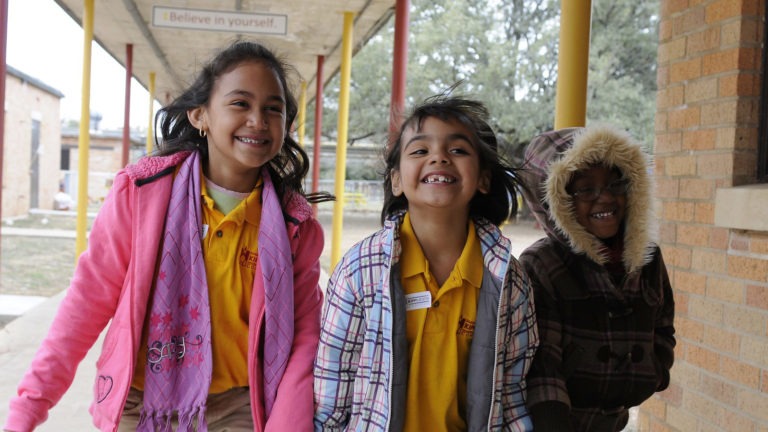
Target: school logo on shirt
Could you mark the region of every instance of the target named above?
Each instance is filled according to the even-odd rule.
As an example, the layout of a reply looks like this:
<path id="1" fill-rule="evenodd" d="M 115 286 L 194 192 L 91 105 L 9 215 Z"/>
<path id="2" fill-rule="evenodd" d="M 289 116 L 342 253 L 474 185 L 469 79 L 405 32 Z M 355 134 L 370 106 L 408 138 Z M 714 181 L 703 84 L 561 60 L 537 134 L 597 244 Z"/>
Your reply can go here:
<path id="1" fill-rule="evenodd" d="M 472 337 L 474 333 L 475 325 L 475 321 L 470 320 L 463 317 L 460 317 L 459 324 L 457 332 L 457 336 L 463 336 Z"/>
<path id="2" fill-rule="evenodd" d="M 258 255 L 257 251 L 250 250 L 246 247 L 242 247 L 240 252 L 239 261 L 240 266 L 251 270 L 255 270 L 257 261 Z"/>

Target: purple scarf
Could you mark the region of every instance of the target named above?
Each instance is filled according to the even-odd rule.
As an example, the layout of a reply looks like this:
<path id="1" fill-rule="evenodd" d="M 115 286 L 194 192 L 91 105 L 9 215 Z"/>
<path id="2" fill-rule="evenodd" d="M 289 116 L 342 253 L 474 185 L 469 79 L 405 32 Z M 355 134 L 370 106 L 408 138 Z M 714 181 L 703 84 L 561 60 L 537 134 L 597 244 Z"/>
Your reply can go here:
<path id="1" fill-rule="evenodd" d="M 263 369 L 265 410 L 268 417 L 274 404 L 279 384 L 285 371 L 293 342 L 294 330 L 294 311 L 293 260 L 281 204 L 267 170 L 262 168 L 264 183 L 262 195 L 262 209 L 258 245 L 259 260 L 262 273 L 265 299 L 265 339 Z"/>
<path id="2" fill-rule="evenodd" d="M 172 431 L 171 422 L 174 412 L 178 413 L 179 431 L 194 431 L 193 422 L 197 416 L 199 431 L 206 431 L 205 410 L 212 369 L 208 288 L 201 242 L 200 160 L 198 152 L 193 152 L 186 158 L 173 182 L 161 250 L 159 271 L 156 279 L 149 317 L 147 365 L 145 373 L 144 403 L 137 431 Z"/>
<path id="3" fill-rule="evenodd" d="M 200 178 L 200 164 L 198 152 L 193 152 L 183 163 L 173 183 L 166 219 L 159 270 L 150 309 L 147 366 L 145 374 L 144 404 L 137 431 L 172 431 L 171 422 L 174 412 L 178 413 L 179 431 L 207 431 L 205 412 L 212 371 L 208 289 L 201 243 L 202 233 Z M 278 386 L 286 368 L 293 340 L 293 270 L 291 252 L 280 203 L 268 172 L 263 170 L 262 212 L 259 230 L 259 261 L 265 293 L 265 339 L 263 366 L 264 395 L 266 414 L 269 415 L 275 400 Z M 194 427 L 195 417 L 198 424 Z"/>

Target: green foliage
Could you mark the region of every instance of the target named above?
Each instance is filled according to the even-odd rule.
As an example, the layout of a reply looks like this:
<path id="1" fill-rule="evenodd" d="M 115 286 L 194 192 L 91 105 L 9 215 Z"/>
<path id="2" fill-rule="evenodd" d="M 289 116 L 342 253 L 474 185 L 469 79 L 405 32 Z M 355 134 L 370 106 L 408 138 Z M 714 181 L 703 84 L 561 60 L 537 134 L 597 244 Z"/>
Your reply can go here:
<path id="1" fill-rule="evenodd" d="M 381 174 L 382 168 L 375 162 L 359 164 L 353 166 L 349 166 L 346 170 L 346 180 L 381 180 L 382 176 Z"/>
<path id="2" fill-rule="evenodd" d="M 626 128 L 632 135 L 650 149 L 653 141 L 656 91 L 656 62 L 658 34 L 658 1 L 642 2 L 631 0 L 596 0 L 593 5 L 592 16 L 592 38 L 590 46 L 590 61 L 587 121 L 607 121 Z"/>
<path id="3" fill-rule="evenodd" d="M 520 147 L 537 134 L 553 128 L 556 91 L 560 4 L 557 0 L 411 0 L 406 106 L 410 106 L 461 81 L 455 92 L 482 100 L 493 115 L 492 124 L 513 160 L 520 154 Z M 593 0 L 587 111 L 588 122 L 611 122 L 629 130 L 633 136 L 650 147 L 653 139 L 655 105 L 657 33 L 659 0 L 639 2 L 635 0 Z M 386 140 L 390 104 L 394 23 L 393 19 L 353 57 L 350 100 L 349 139 L 368 136 L 367 140 L 382 143 Z M 329 140 L 336 137 L 339 79 L 337 75 L 326 88 L 323 133 Z M 313 127 L 313 119 L 308 118 L 308 127 Z"/>

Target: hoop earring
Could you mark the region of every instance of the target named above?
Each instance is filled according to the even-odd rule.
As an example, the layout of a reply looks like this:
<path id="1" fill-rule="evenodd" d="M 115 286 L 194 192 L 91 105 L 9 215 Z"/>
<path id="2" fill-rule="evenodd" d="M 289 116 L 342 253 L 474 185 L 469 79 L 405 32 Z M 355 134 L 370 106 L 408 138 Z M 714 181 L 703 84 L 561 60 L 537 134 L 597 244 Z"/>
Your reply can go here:
<path id="1" fill-rule="evenodd" d="M 205 137 L 207 136 L 207 132 L 203 129 L 201 129 L 203 128 L 199 129 L 199 136 L 204 138 Z"/>

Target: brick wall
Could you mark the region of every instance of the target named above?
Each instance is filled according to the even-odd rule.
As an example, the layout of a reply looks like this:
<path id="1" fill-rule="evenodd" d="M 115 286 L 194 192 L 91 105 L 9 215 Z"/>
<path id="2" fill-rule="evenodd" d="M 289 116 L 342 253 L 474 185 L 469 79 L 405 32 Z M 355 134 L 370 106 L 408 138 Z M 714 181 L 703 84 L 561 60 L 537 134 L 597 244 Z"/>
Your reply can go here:
<path id="1" fill-rule="evenodd" d="M 642 405 L 637 424 L 641 431 L 768 431 L 768 232 L 732 229 L 714 224 L 717 189 L 756 183 L 757 152 L 765 0 L 662 0 L 660 14 L 655 155 L 661 226 L 661 244 L 675 292 L 678 343 L 670 388 Z M 753 204 L 768 206 L 768 202 Z"/>

